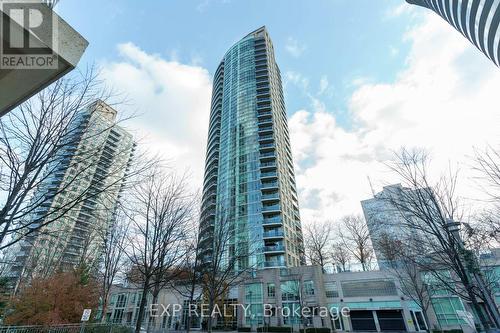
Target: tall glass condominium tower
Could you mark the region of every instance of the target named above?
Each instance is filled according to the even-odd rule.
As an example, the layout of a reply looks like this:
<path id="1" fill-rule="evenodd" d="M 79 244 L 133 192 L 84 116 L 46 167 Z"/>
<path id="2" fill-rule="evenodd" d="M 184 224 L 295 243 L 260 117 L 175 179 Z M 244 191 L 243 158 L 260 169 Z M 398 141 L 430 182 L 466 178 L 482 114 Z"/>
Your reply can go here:
<path id="1" fill-rule="evenodd" d="M 498 66 L 500 66 L 500 0 L 406 0 L 408 3 L 418 5 L 433 10 L 450 24 L 472 43 L 491 60 Z"/>
<path id="2" fill-rule="evenodd" d="M 266 29 L 262 27 L 249 34 L 229 49 L 215 72 L 211 105 L 200 226 L 201 261 L 211 261 L 214 241 L 212 231 L 221 221 L 230 226 L 231 238 L 228 254 L 239 253 L 244 255 L 237 268 L 291 267 L 304 264 L 304 251 L 293 163 L 280 72 L 275 60 L 272 42 Z"/>

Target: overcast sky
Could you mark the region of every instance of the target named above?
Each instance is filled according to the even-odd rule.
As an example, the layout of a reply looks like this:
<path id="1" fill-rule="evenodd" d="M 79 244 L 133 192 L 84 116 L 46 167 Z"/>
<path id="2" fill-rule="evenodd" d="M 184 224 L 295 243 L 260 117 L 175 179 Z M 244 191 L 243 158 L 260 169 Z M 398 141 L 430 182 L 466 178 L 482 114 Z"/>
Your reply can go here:
<path id="1" fill-rule="evenodd" d="M 360 200 L 371 197 L 370 178 L 377 193 L 386 184 L 399 181 L 383 166 L 392 156 L 391 152 L 403 146 L 425 148 L 433 157 L 436 175 L 450 165 L 461 168 L 462 180 L 459 194 L 469 199 L 481 198 L 470 167 L 474 147 L 497 146 L 500 121 L 499 95 L 500 89 L 500 70 L 449 25 L 435 14 L 400 0 L 328 0 L 300 1 L 285 0 L 261 1 L 257 0 L 99 1 L 64 0 L 59 6 L 60 15 L 89 40 L 90 44 L 81 64 L 98 63 L 108 84 L 127 95 L 130 103 L 122 108 L 136 111 L 141 115 L 126 125 L 152 149 L 164 155 L 179 172 L 190 171 L 192 188 L 201 188 L 210 103 L 212 75 L 225 52 L 232 44 L 254 29 L 266 24 L 273 40 L 278 64 L 284 77 L 284 90 L 292 142 L 302 220 L 306 223 L 324 219 L 335 219 L 349 213 L 361 213 Z"/>

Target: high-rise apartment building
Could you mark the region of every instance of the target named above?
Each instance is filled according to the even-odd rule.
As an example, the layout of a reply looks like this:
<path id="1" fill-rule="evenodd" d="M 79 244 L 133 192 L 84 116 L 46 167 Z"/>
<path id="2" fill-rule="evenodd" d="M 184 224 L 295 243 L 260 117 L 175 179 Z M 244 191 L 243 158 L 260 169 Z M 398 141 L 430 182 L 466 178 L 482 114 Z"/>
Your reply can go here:
<path id="1" fill-rule="evenodd" d="M 235 253 L 247 253 L 237 269 L 248 267 L 290 267 L 304 264 L 303 242 L 290 141 L 280 72 L 274 57 L 273 45 L 266 28 L 262 27 L 247 35 L 228 50 L 215 72 L 212 95 L 200 225 L 201 256 L 203 261 L 210 261 L 214 240 L 211 233 L 217 221 L 227 221 L 233 234 L 228 255 Z"/>
<path id="2" fill-rule="evenodd" d="M 433 10 L 450 24 L 465 37 L 498 66 L 500 66 L 500 0 L 406 0 L 408 3 L 418 5 Z"/>
<path id="3" fill-rule="evenodd" d="M 114 218 L 117 204 L 123 185 L 124 178 L 130 165 L 135 145 L 131 134 L 116 124 L 117 111 L 102 101 L 97 101 L 85 110 L 80 111 L 71 124 L 64 140 L 66 144 L 47 168 L 50 172 L 38 187 L 33 200 L 44 200 L 29 217 L 33 221 L 38 221 L 35 226 L 42 225 L 39 230 L 27 236 L 20 244 L 15 263 L 11 268 L 11 277 L 17 279 L 23 276 L 48 275 L 57 270 L 77 266 L 83 259 L 87 265 L 94 265 L 99 258 L 103 233 L 107 231 Z M 43 225 L 49 219 L 54 222 Z"/>
<path id="4" fill-rule="evenodd" d="M 384 186 L 381 192 L 374 194 L 373 198 L 361 201 L 361 204 L 372 242 L 378 265 L 381 268 L 387 267 L 388 263 L 384 255 L 383 246 L 384 239 L 387 237 L 393 240 L 399 240 L 403 242 L 411 235 L 414 235 L 418 232 L 414 229 L 409 230 L 407 221 L 410 217 L 401 211 L 394 203 L 401 202 L 405 202 L 415 194 L 415 190 L 404 187 L 400 184 Z"/>

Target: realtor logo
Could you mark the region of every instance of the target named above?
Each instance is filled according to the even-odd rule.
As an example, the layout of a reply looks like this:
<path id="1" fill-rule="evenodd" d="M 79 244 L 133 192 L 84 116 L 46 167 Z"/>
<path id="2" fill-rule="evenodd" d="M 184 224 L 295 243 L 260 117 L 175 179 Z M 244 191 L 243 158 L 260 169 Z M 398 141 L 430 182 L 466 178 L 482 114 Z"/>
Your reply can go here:
<path id="1" fill-rule="evenodd" d="M 0 49 L 0 69 L 55 69 L 58 67 L 57 60 L 57 19 L 54 15 L 53 11 L 44 3 L 40 0 L 0 0 L 0 34 L 1 38 Z"/>

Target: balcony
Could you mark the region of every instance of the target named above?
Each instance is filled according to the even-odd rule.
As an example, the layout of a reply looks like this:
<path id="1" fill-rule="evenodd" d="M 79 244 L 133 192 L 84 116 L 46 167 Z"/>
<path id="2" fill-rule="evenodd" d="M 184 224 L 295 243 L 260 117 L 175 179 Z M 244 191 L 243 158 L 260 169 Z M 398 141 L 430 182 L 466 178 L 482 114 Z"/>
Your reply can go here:
<path id="1" fill-rule="evenodd" d="M 204 189 L 204 191 L 208 191 L 208 190 L 217 186 L 217 182 L 213 181 L 209 183 L 208 183 Z"/>
<path id="2" fill-rule="evenodd" d="M 263 234 L 263 238 L 283 238 L 284 236 L 284 234 L 282 230 L 275 230 L 271 231 L 265 232 Z"/>
<path id="3" fill-rule="evenodd" d="M 261 179 L 266 178 L 277 178 L 277 172 L 275 171 L 270 171 L 266 172 L 262 172 L 261 175 Z"/>
<path id="4" fill-rule="evenodd" d="M 260 159 L 263 160 L 275 159 L 276 157 L 276 155 L 274 151 L 269 151 L 271 152 L 262 152 L 260 155 Z"/>
<path id="5" fill-rule="evenodd" d="M 264 81 L 264 79 L 268 80 L 268 71 L 259 71 L 261 72 L 256 72 L 256 80 L 257 82 Z"/>
<path id="6" fill-rule="evenodd" d="M 263 193 L 262 198 L 263 202 L 265 200 L 279 200 L 279 193 L 277 192 L 272 192 L 274 193 L 264 194 Z"/>
<path id="7" fill-rule="evenodd" d="M 265 127 L 259 127 L 259 128 L 258 132 L 261 133 L 272 133 L 273 131 L 273 126 L 269 126 Z"/>
<path id="8" fill-rule="evenodd" d="M 284 246 L 281 244 L 277 244 L 279 245 L 264 246 L 263 248 L 263 252 L 284 252 L 285 250 Z"/>
<path id="9" fill-rule="evenodd" d="M 268 218 L 264 218 L 263 222 L 262 223 L 263 226 L 280 225 L 282 224 L 282 220 L 280 216 L 276 217 Z"/>
<path id="10" fill-rule="evenodd" d="M 262 118 L 258 120 L 258 125 L 261 126 L 265 126 L 272 125 L 273 123 L 272 119 L 270 118 L 266 118 L 262 119 Z"/>
<path id="11" fill-rule="evenodd" d="M 258 112 L 257 116 L 258 118 L 262 118 L 271 117 L 272 116 L 272 112 L 270 111 L 261 111 L 263 112 Z"/>
<path id="12" fill-rule="evenodd" d="M 262 141 L 273 140 L 273 135 L 271 134 L 267 135 L 263 135 L 259 136 L 259 141 Z"/>
<path id="13" fill-rule="evenodd" d="M 262 212 L 265 213 L 273 212 L 277 212 L 281 211 L 281 208 L 279 204 L 274 204 L 276 205 L 267 205 L 263 206 Z"/>
<path id="14" fill-rule="evenodd" d="M 286 267 L 286 265 L 284 261 L 265 261 L 264 263 L 264 267 Z"/>
<path id="15" fill-rule="evenodd" d="M 272 161 L 268 162 L 261 162 L 261 164 L 260 168 L 263 169 L 272 169 L 277 167 L 277 166 L 276 162 Z"/>
<path id="16" fill-rule="evenodd" d="M 275 148 L 275 147 L 274 143 L 270 142 L 272 143 L 262 143 L 260 144 L 260 148 L 261 152 L 263 150 L 271 150 Z"/>
<path id="17" fill-rule="evenodd" d="M 274 181 L 270 182 L 262 182 L 262 186 L 261 189 L 277 189 L 278 187 L 278 183 L 277 181 Z"/>

